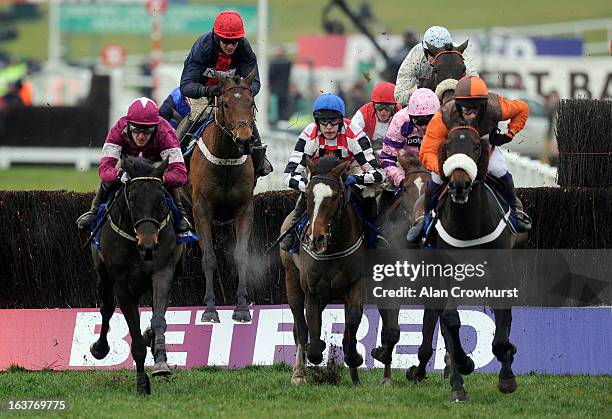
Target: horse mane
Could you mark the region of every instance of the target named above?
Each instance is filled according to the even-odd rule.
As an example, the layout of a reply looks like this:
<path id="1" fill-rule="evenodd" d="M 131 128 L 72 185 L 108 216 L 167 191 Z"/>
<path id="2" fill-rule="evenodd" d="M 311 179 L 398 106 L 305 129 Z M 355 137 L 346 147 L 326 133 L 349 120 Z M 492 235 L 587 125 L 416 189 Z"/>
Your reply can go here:
<path id="1" fill-rule="evenodd" d="M 454 45 L 451 43 L 447 43 L 443 45 L 443 50 L 450 51 L 451 51 L 455 50 Z"/>
<path id="2" fill-rule="evenodd" d="M 342 161 L 336 156 L 324 156 L 319 159 L 315 169 L 314 175 L 323 175 L 327 174 L 338 165 Z"/>

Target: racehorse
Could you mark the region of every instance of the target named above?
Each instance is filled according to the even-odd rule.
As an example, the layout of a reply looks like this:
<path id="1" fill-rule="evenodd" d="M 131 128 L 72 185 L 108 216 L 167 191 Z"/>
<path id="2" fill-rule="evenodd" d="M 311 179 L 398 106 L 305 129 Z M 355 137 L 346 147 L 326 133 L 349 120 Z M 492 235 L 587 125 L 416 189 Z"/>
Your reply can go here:
<path id="1" fill-rule="evenodd" d="M 477 130 L 470 126 L 458 126 L 450 129 L 447 140 L 439 148 L 440 172 L 444 180 L 448 182 L 448 194 L 450 198 L 440 210 L 439 219 L 436 225 L 438 247 L 442 249 L 459 248 L 511 249 L 515 238 L 499 208 L 493 193 L 485 183 L 489 157 L 489 143 L 487 139 L 481 139 Z M 461 375 L 468 375 L 474 370 L 474 362 L 464 353 L 459 336 L 460 320 L 456 307 L 447 307 L 443 310 L 437 310 L 446 329 L 447 336 L 446 341 L 448 351 L 451 355 L 451 371 L 450 380 L 452 389 L 451 401 L 466 401 L 466 395 Z M 511 309 L 497 309 L 493 307 L 496 328 L 492 346 L 493 353 L 501 364 L 499 375 L 498 388 L 502 393 L 513 393 L 518 386 L 511 368 L 516 348 L 509 339 L 512 316 Z M 504 229 L 496 228 L 505 223 Z"/>
<path id="2" fill-rule="evenodd" d="M 173 216 L 165 200 L 165 190 L 163 184 L 163 174 L 168 165 L 167 159 L 160 164 L 154 164 L 143 158 L 122 158 L 121 167 L 131 177 L 116 198 L 117 202 L 108 213 L 108 221 L 100 230 L 100 251 L 92 244 L 92 255 L 98 278 L 98 290 L 101 301 L 102 328 L 98 340 L 91 345 L 90 350 L 95 359 L 103 359 L 110 349 L 107 339 L 109 321 L 115 310 L 115 296 L 127 322 L 132 341 L 131 352 L 137 369 L 137 393 L 144 395 L 150 394 L 150 381 L 144 369 L 146 346 L 151 346 L 155 362 L 152 375 L 170 375 L 171 371 L 167 364 L 164 335 L 166 328 L 165 316 L 176 268 L 180 261 L 184 245 L 177 244 L 173 224 Z M 150 328 L 141 336 L 138 306 L 139 297 L 148 290 L 152 290 L 152 307 L 153 315 Z"/>
<path id="3" fill-rule="evenodd" d="M 405 249 L 407 245 L 406 236 L 409 226 L 414 222 L 414 203 L 425 192 L 427 183 L 431 177 L 430 172 L 423 167 L 415 154 L 398 153 L 398 162 L 406 174 L 398 198 L 381 214 L 383 230 L 383 235 L 394 249 Z M 373 349 L 371 353 L 373 357 L 385 365 L 383 385 L 391 385 L 391 370 L 392 354 L 395 346 L 399 339 L 400 330 L 398 322 L 399 309 L 379 308 L 382 322 L 381 335 L 381 346 Z"/>
<path id="4" fill-rule="evenodd" d="M 293 369 L 292 384 L 305 383 L 305 353 L 310 362 L 317 364 L 322 362 L 326 343 L 320 339 L 322 313 L 327 304 L 335 300 L 342 300 L 345 306 L 345 327 L 343 341 L 344 361 L 348 365 L 353 383 L 359 384 L 358 368 L 363 362 L 363 358 L 356 350 L 357 339 L 356 335 L 363 313 L 363 270 L 360 263 L 365 255 L 362 225 L 355 210 L 350 202 L 350 190 L 343 184 L 342 177 L 350 165 L 350 160 L 339 164 L 339 159 L 333 155 L 320 158 L 316 166 L 308 160 L 308 167 L 312 175 L 306 189 L 307 212 L 309 220 L 300 243 L 299 255 L 280 250 L 280 255 L 285 271 L 285 281 L 287 297 L 294 319 L 294 337 L 296 345 L 296 361 Z M 280 230 L 285 231 L 290 225 L 292 214 L 288 214 Z"/>
<path id="5" fill-rule="evenodd" d="M 199 242 L 202 253 L 202 267 L 206 282 L 205 302 L 206 308 L 202 316 L 204 322 L 219 322 L 219 317 L 215 307 L 215 298 L 213 286 L 213 276 L 217 266 L 217 262 L 213 247 L 212 232 L 212 221 L 224 223 L 233 222 L 236 241 L 234 256 L 239 278 L 237 294 L 237 302 L 233 315 L 234 321 L 247 322 L 252 319 L 247 304 L 247 276 L 248 258 L 247 247 L 251 232 L 253 215 L 253 194 L 255 179 L 250 153 L 250 144 L 253 132 L 255 112 L 255 104 L 251 86 L 256 74 L 254 69 L 246 78 L 234 77 L 216 71 L 215 76 L 220 85 L 222 93 L 216 100 L 214 111 L 214 120 L 204 130 L 191 157 L 190 170 L 190 179 L 192 186 L 193 213 L 196 229 L 201 238 Z"/>
<path id="6" fill-rule="evenodd" d="M 454 79 L 458 80 L 464 76 L 466 71 L 466 67 L 464 63 L 463 53 L 467 47 L 469 40 L 466 40 L 464 43 L 456 47 L 451 44 L 447 44 L 443 47 L 439 48 L 427 43 L 428 50 L 434 58 L 432 62 L 427 68 L 426 74 L 418 79 L 418 87 L 428 88 L 434 91 L 440 82 L 447 79 Z"/>

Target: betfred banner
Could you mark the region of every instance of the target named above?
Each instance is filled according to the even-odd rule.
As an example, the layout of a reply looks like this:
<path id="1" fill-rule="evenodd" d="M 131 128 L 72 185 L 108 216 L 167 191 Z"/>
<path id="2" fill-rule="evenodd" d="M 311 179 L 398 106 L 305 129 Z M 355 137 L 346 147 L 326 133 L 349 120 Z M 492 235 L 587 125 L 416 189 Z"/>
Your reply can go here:
<path id="1" fill-rule="evenodd" d="M 34 370 L 46 369 L 64 370 L 133 368 L 133 361 L 130 352 L 130 340 L 127 324 L 118 310 L 111 319 L 108 340 L 112 350 L 104 360 L 97 360 L 90 355 L 89 346 L 98 338 L 102 317 L 97 309 L 53 309 L 25 310 L 0 310 L 0 371 L 15 365 Z M 219 308 L 220 324 L 204 324 L 200 321 L 203 307 L 171 308 L 167 313 L 166 345 L 169 365 L 188 368 L 213 365 L 237 368 L 249 365 L 269 365 L 282 362 L 293 364 L 295 350 L 292 331 L 293 319 L 289 306 L 252 306 L 252 322 L 244 324 L 231 321 L 232 308 Z M 612 374 L 612 364 L 609 360 L 609 349 L 612 345 L 612 309 L 608 307 L 592 308 L 566 308 L 552 309 L 514 308 L 511 339 L 519 349 L 513 367 L 515 372 L 524 374 L 531 372 L 555 374 Z M 462 339 L 466 352 L 471 356 L 479 372 L 498 372 L 499 364 L 490 351 L 496 325 L 489 309 L 460 309 Z M 400 313 L 401 335 L 393 356 L 393 367 L 404 369 L 418 363 L 417 353 L 421 340 L 422 308 L 403 308 Z M 371 349 L 380 344 L 381 321 L 377 308 L 367 305 L 357 334 L 358 350 L 364 357 L 366 368 L 383 367 L 370 356 Z M 344 309 L 340 306 L 331 306 L 323 312 L 321 337 L 327 342 L 324 363 L 333 344 L 340 348 L 344 327 Z M 444 345 L 438 326 L 434 335 L 434 355 L 429 365 L 429 370 L 441 370 L 444 366 Z M 144 307 L 141 311 L 141 330 L 149 325 L 152 313 Z M 148 350 L 147 365 L 153 365 L 151 354 Z"/>

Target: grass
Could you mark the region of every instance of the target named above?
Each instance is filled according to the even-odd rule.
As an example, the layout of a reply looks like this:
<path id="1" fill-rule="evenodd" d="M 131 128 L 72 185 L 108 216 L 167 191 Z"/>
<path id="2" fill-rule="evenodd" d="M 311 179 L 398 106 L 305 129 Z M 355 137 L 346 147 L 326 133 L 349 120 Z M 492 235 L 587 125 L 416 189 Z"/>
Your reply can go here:
<path id="1" fill-rule="evenodd" d="M 550 376 L 530 375 L 518 377 L 519 389 L 513 395 L 503 395 L 496 390 L 496 376 L 478 374 L 465 378 L 469 401 L 463 404 L 452 404 L 447 401 L 450 392 L 448 384 L 437 373 L 419 385 L 407 383 L 401 371 L 394 371 L 394 387 L 384 388 L 380 385 L 382 370 L 361 372 L 362 384 L 356 388 L 352 387 L 346 368 L 342 373 L 342 381 L 338 386 L 309 384 L 300 387 L 290 386 L 291 368 L 282 365 L 272 367 L 249 367 L 239 370 L 226 370 L 215 368 L 176 370 L 170 379 L 152 379 L 152 395 L 145 400 L 135 395 L 135 372 L 126 370 L 115 371 L 59 372 L 27 372 L 16 369 L 0 374 L 0 399 L 30 399 L 65 400 L 70 407 L 64 416 L 77 417 L 263 417 L 466 417 L 501 417 L 518 416 L 541 417 L 593 417 L 606 415 L 612 401 L 609 391 L 612 385 L 612 377 L 566 376 Z"/>
<path id="2" fill-rule="evenodd" d="M 7 170 L 0 170 L 0 190 L 62 190 L 82 192 L 94 191 L 98 186 L 100 182 L 97 171 L 97 168 L 92 170 L 82 171 L 77 170 L 73 167 L 49 166 L 17 166 Z"/>
<path id="3" fill-rule="evenodd" d="M 434 0 L 427 2 L 407 2 L 403 0 L 369 1 L 373 13 L 380 22 L 372 27 L 378 32 L 399 33 L 409 26 L 422 33 L 428 27 L 435 24 L 446 26 L 451 29 L 474 28 L 497 26 L 531 25 L 556 22 L 612 17 L 612 2 L 605 0 L 591 0 L 580 3 L 570 0 L 516 0 L 512 2 L 501 2 L 486 0 L 470 0 L 469 5 L 453 0 Z M 299 34 L 321 34 L 321 13 L 328 0 L 269 0 L 270 16 L 270 43 L 277 44 L 294 41 Z M 95 37 L 86 35 L 65 38 L 65 47 L 70 58 L 85 56 L 97 57 L 101 48 L 108 43 L 117 42 L 123 45 L 129 54 L 149 52 L 150 48 L 149 36 L 119 36 L 107 35 Z M 20 22 L 16 25 L 21 35 L 19 39 L 1 44 L 9 51 L 18 56 L 45 59 L 47 54 L 47 7 L 42 5 L 43 17 L 36 21 Z M 189 49 L 197 35 L 191 36 L 166 36 L 163 40 L 163 48 L 168 51 L 172 50 Z M 355 32 L 352 24 L 337 8 L 330 11 L 330 17 L 340 20 L 349 32 Z M 596 34 L 589 34 L 589 41 L 605 41 L 607 36 L 604 30 Z M 230 0 L 226 4 L 245 5 L 255 5 L 256 0 Z M 351 7 L 356 11 L 363 0 L 347 0 Z M 189 0 L 190 4 L 207 4 L 211 0 Z M 210 29 L 202 28 L 203 33 Z"/>

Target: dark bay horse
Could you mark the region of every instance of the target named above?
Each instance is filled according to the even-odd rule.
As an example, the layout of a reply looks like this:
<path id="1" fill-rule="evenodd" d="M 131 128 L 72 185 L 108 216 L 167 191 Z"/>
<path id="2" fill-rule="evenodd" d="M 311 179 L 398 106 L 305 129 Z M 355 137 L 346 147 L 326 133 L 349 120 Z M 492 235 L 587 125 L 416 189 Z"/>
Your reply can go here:
<path id="1" fill-rule="evenodd" d="M 316 166 L 309 162 L 308 166 L 312 176 L 307 186 L 306 195 L 309 222 L 306 227 L 298 256 L 281 250 L 280 255 L 285 271 L 285 280 L 287 296 L 294 320 L 294 337 L 296 345 L 296 358 L 291 383 L 300 384 L 305 382 L 305 354 L 312 364 L 321 364 L 326 343 L 321 339 L 322 313 L 327 304 L 339 299 L 345 306 L 345 327 L 343 341 L 344 361 L 348 365 L 353 383 L 359 384 L 358 368 L 363 362 L 363 358 L 356 350 L 357 341 L 356 334 L 363 315 L 363 280 L 364 274 L 361 263 L 365 255 L 362 224 L 349 200 L 349 190 L 343 185 L 342 176 L 350 165 L 349 161 L 342 163 L 335 157 L 322 157 Z M 283 221 L 282 232 L 290 226 L 292 213 Z"/>
<path id="2" fill-rule="evenodd" d="M 463 53 L 467 47 L 469 42 L 467 39 L 464 43 L 456 47 L 450 43 L 441 48 L 437 48 L 428 43 L 428 50 L 434 57 L 433 61 L 428 69 L 430 73 L 419 79 L 418 83 L 418 87 L 428 88 L 434 91 L 440 82 L 447 79 L 454 79 L 458 80 L 464 76 L 466 71 L 466 67 L 464 63 Z"/>
<path id="3" fill-rule="evenodd" d="M 418 156 L 404 153 L 398 153 L 398 162 L 404 171 L 405 175 L 401 190 L 395 202 L 388 207 L 380 216 L 383 228 L 383 235 L 394 249 L 403 249 L 407 247 L 406 235 L 415 218 L 414 211 L 414 204 L 419 197 L 424 194 L 431 175 L 420 163 Z M 398 322 L 399 310 L 395 309 L 385 309 L 379 308 L 382 322 L 381 335 L 381 346 L 373 349 L 371 353 L 373 357 L 385 365 L 383 385 L 391 385 L 391 366 L 393 350 L 399 339 L 400 330 Z"/>
<path id="4" fill-rule="evenodd" d="M 165 314 L 169 303 L 169 296 L 176 269 L 182 254 L 183 246 L 176 243 L 172 214 L 164 199 L 163 174 L 168 165 L 167 159 L 160 164 L 154 164 L 143 158 L 128 157 L 121 160 L 121 166 L 131 178 L 117 198 L 117 202 L 109 212 L 108 221 L 101 229 L 99 252 L 92 244 L 92 254 L 98 279 L 98 290 L 101 300 L 102 327 L 99 338 L 89 349 L 96 359 L 103 359 L 110 350 L 107 339 L 109 321 L 115 310 L 115 296 L 127 322 L 132 340 L 131 351 L 137 369 L 137 393 L 145 395 L 150 393 L 150 383 L 144 367 L 147 344 L 151 346 L 155 361 L 152 375 L 169 375 L 171 371 L 167 364 L 164 335 L 166 328 Z M 150 328 L 141 336 L 138 306 L 139 296 L 151 289 L 153 315 Z"/>
<path id="5" fill-rule="evenodd" d="M 215 298 L 213 286 L 213 275 L 217 268 L 217 262 L 213 247 L 212 232 L 212 222 L 233 222 L 236 241 L 234 254 L 239 280 L 237 295 L 237 302 L 233 316 L 234 321 L 245 322 L 251 321 L 251 317 L 247 302 L 247 269 L 249 261 L 247 247 L 251 232 L 253 215 L 253 192 L 255 184 L 255 177 L 249 149 L 253 132 L 255 105 L 251 84 L 256 75 L 255 70 L 246 78 L 232 77 L 219 73 L 214 74 L 221 86 L 222 95 L 217 99 L 214 111 L 214 121 L 205 128 L 191 157 L 190 170 L 190 178 L 192 186 L 193 213 L 196 229 L 201 238 L 199 242 L 202 253 L 202 269 L 205 275 L 206 287 L 205 299 L 206 309 L 202 317 L 203 322 L 219 322 L 218 314 L 215 308 Z"/>
<path id="6" fill-rule="evenodd" d="M 489 145 L 488 140 L 480 138 L 478 131 L 470 126 L 459 126 L 450 130 L 446 141 L 440 148 L 440 171 L 444 180 L 448 181 L 448 193 L 450 197 L 441 211 L 436 226 L 438 247 L 442 249 L 463 248 L 500 249 L 511 249 L 515 238 L 507 224 L 503 230 L 496 228 L 504 223 L 499 208 L 492 193 L 484 183 L 487 172 L 489 156 Z M 438 311 L 447 331 L 446 341 L 448 351 L 451 355 L 451 401 L 466 401 L 466 394 L 462 376 L 473 372 L 474 362 L 464 353 L 459 336 L 460 320 L 455 306 Z M 509 340 L 512 316 L 511 309 L 497 309 L 493 306 L 496 328 L 492 346 L 493 353 L 501 364 L 499 375 L 498 388 L 502 393 L 512 393 L 518 388 L 511 366 L 517 349 Z"/>

